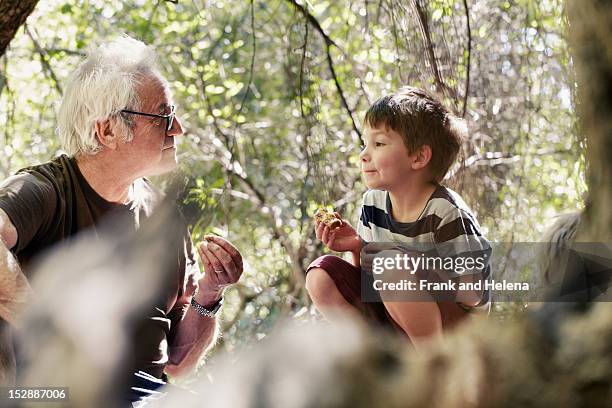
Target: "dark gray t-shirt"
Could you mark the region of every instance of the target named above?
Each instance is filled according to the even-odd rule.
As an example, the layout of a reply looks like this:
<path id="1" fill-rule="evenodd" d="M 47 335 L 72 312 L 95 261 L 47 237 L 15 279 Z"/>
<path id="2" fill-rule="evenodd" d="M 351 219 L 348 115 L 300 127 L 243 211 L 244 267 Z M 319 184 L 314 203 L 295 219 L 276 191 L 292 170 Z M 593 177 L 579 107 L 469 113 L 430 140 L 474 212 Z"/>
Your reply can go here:
<path id="1" fill-rule="evenodd" d="M 135 204 L 127 205 L 108 202 L 92 189 L 80 172 L 74 158 L 63 155 L 52 161 L 23 169 L 0 184 L 0 208 L 5 211 L 18 232 L 18 240 L 12 250 L 27 277 L 32 279 L 27 267 L 34 258 L 44 250 L 61 241 L 68 239 L 80 231 L 86 230 L 94 231 L 103 219 L 111 214 L 118 215 L 133 222 L 134 229 L 138 228 L 140 220 L 149 217 L 164 195 L 145 179 L 138 179 L 133 186 L 141 199 Z M 195 251 L 186 226 L 183 238 L 183 245 L 179 245 L 177 271 L 169 271 L 177 278 L 171 282 L 163 299 L 134 329 L 132 351 L 130 355 L 134 360 L 131 365 L 136 370 L 143 370 L 156 377 L 161 377 L 168 358 L 167 344 L 171 342 L 174 328 L 186 311 L 186 291 L 192 290 L 199 275 L 199 269 L 194 256 Z"/>

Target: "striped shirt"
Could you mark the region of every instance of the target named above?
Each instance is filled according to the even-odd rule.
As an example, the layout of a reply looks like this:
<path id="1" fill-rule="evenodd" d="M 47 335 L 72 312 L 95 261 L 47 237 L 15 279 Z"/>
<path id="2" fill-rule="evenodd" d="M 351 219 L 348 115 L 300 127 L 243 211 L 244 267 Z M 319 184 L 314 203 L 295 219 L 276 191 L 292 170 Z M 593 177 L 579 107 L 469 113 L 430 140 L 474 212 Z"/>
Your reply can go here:
<path id="1" fill-rule="evenodd" d="M 455 192 L 439 184 L 416 221 L 407 223 L 399 222 L 393 219 L 391 199 L 388 192 L 379 190 L 368 190 L 363 197 L 362 208 L 357 230 L 358 234 L 365 243 L 378 242 L 385 242 L 419 246 L 431 244 L 431 248 L 435 247 L 439 256 L 444 257 L 450 256 L 455 257 L 463 254 L 490 251 L 490 245 L 482 233 L 479 225 L 472 212 L 462 198 Z M 448 277 L 452 278 L 471 273 L 478 273 L 483 272 L 483 279 L 490 279 L 490 264 L 483 271 L 472 269 L 459 273 L 455 271 L 448 273 Z M 490 307 L 490 293 L 487 292 L 481 305 L 475 307 L 480 310 L 484 309 L 488 311 Z"/>

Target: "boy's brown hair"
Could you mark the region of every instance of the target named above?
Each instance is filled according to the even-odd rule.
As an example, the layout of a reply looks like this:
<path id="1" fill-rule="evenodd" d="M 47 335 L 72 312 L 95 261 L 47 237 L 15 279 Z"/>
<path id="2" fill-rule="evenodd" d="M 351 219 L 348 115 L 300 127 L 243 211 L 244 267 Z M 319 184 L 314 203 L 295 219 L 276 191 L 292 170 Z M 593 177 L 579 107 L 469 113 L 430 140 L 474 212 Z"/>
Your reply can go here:
<path id="1" fill-rule="evenodd" d="M 432 94 L 425 90 L 414 87 L 403 87 L 397 92 L 383 97 L 374 102 L 365 114 L 365 124 L 374 127 L 387 126 L 396 132 L 400 134 L 409 153 L 412 153 L 421 146 L 428 145 L 432 151 L 432 157 L 429 165 L 434 181 L 439 182 L 444 178 L 449 169 L 456 159 L 466 132 L 463 120 L 456 117 Z"/>

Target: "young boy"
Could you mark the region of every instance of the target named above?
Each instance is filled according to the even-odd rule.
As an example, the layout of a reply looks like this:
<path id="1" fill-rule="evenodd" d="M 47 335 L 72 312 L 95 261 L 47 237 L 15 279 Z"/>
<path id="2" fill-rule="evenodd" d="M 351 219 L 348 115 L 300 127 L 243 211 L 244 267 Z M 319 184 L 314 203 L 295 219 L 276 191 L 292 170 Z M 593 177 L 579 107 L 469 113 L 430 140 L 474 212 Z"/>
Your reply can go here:
<path id="1" fill-rule="evenodd" d="M 316 307 L 325 315 L 340 309 L 347 312 L 358 313 L 385 326 L 390 326 L 406 334 L 417 348 L 428 339 L 463 320 L 471 310 L 489 311 L 488 292 L 473 290 L 458 291 L 452 301 L 439 301 L 427 291 L 420 294 L 421 301 L 385 301 L 374 303 L 362 301 L 360 255 L 363 246 L 375 242 L 393 242 L 406 245 L 417 244 L 437 245 L 445 243 L 471 249 L 482 249 L 488 245 L 473 214 L 458 194 L 439 184 L 457 157 L 464 134 L 462 121 L 454 116 L 430 93 L 414 87 L 404 87 L 398 92 L 381 98 L 370 107 L 365 116 L 365 147 L 360 155 L 361 170 L 368 190 L 364 195 L 359 223 L 357 231 L 344 219 L 341 226 L 332 230 L 321 222 L 316 222 L 316 235 L 329 249 L 340 252 L 352 252 L 352 264 L 338 257 L 329 255 L 318 258 L 309 266 L 306 278 L 306 287 Z M 457 282 L 469 282 L 488 278 L 489 270 L 487 265 L 486 269 L 448 273 Z"/>

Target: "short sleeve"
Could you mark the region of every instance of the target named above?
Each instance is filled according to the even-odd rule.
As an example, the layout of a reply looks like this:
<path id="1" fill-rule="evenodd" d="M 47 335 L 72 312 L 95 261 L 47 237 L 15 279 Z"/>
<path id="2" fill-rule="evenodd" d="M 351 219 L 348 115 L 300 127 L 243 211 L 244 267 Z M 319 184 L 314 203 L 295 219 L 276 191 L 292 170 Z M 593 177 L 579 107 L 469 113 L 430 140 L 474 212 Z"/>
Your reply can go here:
<path id="1" fill-rule="evenodd" d="M 372 231 L 370 225 L 370 221 L 368 218 L 368 214 L 365 209 L 365 205 L 367 196 L 371 191 L 367 191 L 363 196 L 362 200 L 360 216 L 357 225 L 357 232 L 359 236 L 365 243 L 369 243 L 373 241 Z"/>
<path id="2" fill-rule="evenodd" d="M 443 216 L 434 233 L 434 238 L 437 254 L 443 257 L 462 258 L 460 262 L 465 263 L 468 258 L 472 260 L 468 262 L 469 268 L 463 267 L 456 271 L 455 276 L 469 274 L 477 274 L 486 273 L 485 269 L 488 269 L 491 251 L 489 243 L 480 231 L 480 227 L 472 215 L 455 207 Z"/>
<path id="3" fill-rule="evenodd" d="M 12 251 L 17 254 L 25 248 L 34 240 L 45 235 L 51 226 L 57 206 L 57 195 L 53 184 L 44 176 L 34 173 L 22 172 L 10 177 L 0 184 L 0 206 L 6 213 L 17 230 L 18 240 Z"/>

